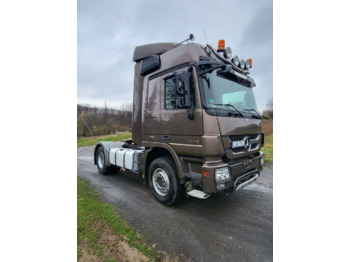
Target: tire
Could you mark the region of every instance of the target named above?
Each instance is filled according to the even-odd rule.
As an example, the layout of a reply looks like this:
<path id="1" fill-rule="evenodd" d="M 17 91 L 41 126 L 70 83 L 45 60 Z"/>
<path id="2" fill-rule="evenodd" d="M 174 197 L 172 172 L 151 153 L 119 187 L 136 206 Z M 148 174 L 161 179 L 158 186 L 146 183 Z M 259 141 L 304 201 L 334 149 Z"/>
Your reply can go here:
<path id="1" fill-rule="evenodd" d="M 117 173 L 120 169 L 120 167 L 112 166 L 106 166 L 105 161 L 105 154 L 104 150 L 102 146 L 100 146 L 97 151 L 96 154 L 96 163 L 98 170 L 100 174 L 105 175 L 113 173 Z"/>
<path id="2" fill-rule="evenodd" d="M 185 195 L 185 187 L 180 182 L 177 176 L 177 171 L 174 163 L 172 159 L 168 157 L 162 157 L 154 160 L 150 165 L 148 178 L 150 187 L 155 197 L 161 204 L 169 206 L 174 205 L 180 203 L 183 199 Z"/>

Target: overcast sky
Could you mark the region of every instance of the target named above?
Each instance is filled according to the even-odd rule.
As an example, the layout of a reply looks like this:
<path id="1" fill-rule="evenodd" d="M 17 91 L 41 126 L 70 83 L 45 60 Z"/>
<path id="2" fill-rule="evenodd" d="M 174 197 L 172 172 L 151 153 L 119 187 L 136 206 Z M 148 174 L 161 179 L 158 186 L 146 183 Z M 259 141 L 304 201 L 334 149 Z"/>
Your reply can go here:
<path id="1" fill-rule="evenodd" d="M 253 67 L 250 72 L 256 83 L 255 94 L 259 110 L 263 110 L 267 102 L 273 95 L 273 7 L 272 0 L 239 1 L 230 0 L 218 1 L 207 0 L 193 1 L 130 0 L 126 1 L 104 1 L 78 0 L 77 17 L 77 58 L 77 79 L 78 103 L 85 103 L 98 106 L 103 106 L 106 100 L 108 107 L 118 107 L 125 103 L 132 102 L 134 63 L 132 59 L 135 46 L 158 42 L 180 42 L 186 39 L 191 32 L 195 35 L 195 43 L 205 44 L 204 29 L 208 43 L 217 46 L 218 39 L 225 39 L 226 45 L 231 47 L 233 54 L 245 59 L 253 58 Z"/>

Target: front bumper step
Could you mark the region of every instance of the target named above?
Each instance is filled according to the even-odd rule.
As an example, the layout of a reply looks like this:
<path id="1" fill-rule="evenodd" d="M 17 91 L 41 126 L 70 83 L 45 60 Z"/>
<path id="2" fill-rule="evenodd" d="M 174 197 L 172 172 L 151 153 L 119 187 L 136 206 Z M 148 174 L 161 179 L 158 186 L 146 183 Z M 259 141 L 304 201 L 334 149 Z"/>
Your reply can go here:
<path id="1" fill-rule="evenodd" d="M 196 198 L 203 199 L 208 199 L 206 198 L 210 197 L 211 194 L 209 194 L 199 190 L 194 189 L 192 190 L 187 192 L 188 195 Z"/>

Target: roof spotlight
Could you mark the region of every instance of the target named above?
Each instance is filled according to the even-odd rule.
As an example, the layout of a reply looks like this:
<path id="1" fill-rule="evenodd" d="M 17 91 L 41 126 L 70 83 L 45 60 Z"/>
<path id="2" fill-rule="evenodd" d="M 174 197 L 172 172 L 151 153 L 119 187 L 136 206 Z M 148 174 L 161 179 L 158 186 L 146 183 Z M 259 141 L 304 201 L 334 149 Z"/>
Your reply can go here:
<path id="1" fill-rule="evenodd" d="M 246 66 L 246 70 L 247 69 L 251 68 L 251 62 L 248 58 L 245 62 Z"/>
<path id="2" fill-rule="evenodd" d="M 225 51 L 225 58 L 230 59 L 232 56 L 232 52 L 230 47 L 227 47 Z"/>
<path id="3" fill-rule="evenodd" d="M 250 62 L 250 68 L 252 68 L 252 59 L 248 59 Z"/>
<path id="4" fill-rule="evenodd" d="M 240 61 L 240 67 L 241 69 L 245 69 L 245 67 L 246 65 L 244 60 L 242 58 Z"/>
<path id="5" fill-rule="evenodd" d="M 240 62 L 240 61 L 238 56 L 234 56 L 231 61 L 232 61 L 234 65 L 238 67 Z"/>

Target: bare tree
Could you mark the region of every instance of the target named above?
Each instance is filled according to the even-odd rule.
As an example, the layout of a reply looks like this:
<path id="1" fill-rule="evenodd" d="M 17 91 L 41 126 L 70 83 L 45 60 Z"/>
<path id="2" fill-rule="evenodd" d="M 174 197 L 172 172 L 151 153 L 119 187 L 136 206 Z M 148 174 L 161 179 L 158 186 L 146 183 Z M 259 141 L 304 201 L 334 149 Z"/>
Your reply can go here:
<path id="1" fill-rule="evenodd" d="M 114 132 L 118 131 L 130 131 L 132 124 L 132 103 L 123 104 L 119 109 L 112 108 L 108 108 L 106 100 L 104 106 L 105 107 L 98 107 L 85 104 L 77 104 L 77 132 L 78 136 L 103 135 L 116 133 Z"/>
<path id="2" fill-rule="evenodd" d="M 273 119 L 273 98 L 270 98 L 267 103 L 266 106 L 265 110 L 263 110 L 263 114 L 264 118 L 268 118 Z"/>

